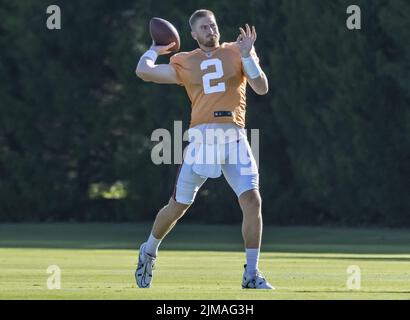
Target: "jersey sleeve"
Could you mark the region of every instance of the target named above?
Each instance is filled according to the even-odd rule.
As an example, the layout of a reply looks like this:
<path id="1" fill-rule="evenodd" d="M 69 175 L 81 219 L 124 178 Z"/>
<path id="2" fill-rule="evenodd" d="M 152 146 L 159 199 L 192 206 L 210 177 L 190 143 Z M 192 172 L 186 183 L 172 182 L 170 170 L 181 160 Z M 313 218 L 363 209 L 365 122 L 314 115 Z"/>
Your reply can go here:
<path id="1" fill-rule="evenodd" d="M 180 54 L 175 54 L 170 58 L 170 62 L 169 64 L 173 67 L 175 71 L 177 76 L 178 84 L 182 86 L 185 86 L 185 78 L 186 80 L 185 70 L 183 64 L 184 59 L 183 58 Z"/>

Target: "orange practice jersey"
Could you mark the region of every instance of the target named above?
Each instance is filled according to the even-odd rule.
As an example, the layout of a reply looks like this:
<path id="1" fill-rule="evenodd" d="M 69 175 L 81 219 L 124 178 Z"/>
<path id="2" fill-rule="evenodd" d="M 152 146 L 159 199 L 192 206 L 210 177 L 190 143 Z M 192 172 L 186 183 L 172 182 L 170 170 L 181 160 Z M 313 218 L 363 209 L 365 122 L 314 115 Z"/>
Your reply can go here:
<path id="1" fill-rule="evenodd" d="M 246 98 L 246 87 L 247 81 L 244 73 L 239 49 L 234 41 L 233 43 L 222 43 L 220 47 L 213 51 L 208 55 L 199 48 L 190 52 L 181 52 L 171 57 L 170 63 L 174 68 L 176 72 L 179 84 L 184 86 L 192 104 L 190 128 L 205 123 L 234 123 L 245 128 Z M 252 55 L 257 56 L 253 50 Z"/>

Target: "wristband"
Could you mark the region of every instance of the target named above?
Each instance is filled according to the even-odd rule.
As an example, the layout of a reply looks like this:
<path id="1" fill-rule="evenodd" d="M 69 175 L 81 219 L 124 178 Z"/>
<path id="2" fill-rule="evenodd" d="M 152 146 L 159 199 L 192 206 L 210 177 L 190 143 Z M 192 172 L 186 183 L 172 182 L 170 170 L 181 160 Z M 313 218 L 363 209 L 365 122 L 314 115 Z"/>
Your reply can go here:
<path id="1" fill-rule="evenodd" d="M 157 60 L 158 56 L 157 52 L 151 49 L 147 51 L 146 51 L 141 58 L 145 58 L 144 57 L 148 59 L 153 61 L 155 64 L 156 58 Z"/>
<path id="2" fill-rule="evenodd" d="M 251 54 L 250 56 L 245 58 L 244 57 L 240 58 L 242 59 L 242 63 L 244 67 L 244 69 L 246 73 L 249 77 L 251 79 L 255 79 L 261 76 L 263 72 L 261 68 L 257 62 L 256 62 L 254 57 Z"/>

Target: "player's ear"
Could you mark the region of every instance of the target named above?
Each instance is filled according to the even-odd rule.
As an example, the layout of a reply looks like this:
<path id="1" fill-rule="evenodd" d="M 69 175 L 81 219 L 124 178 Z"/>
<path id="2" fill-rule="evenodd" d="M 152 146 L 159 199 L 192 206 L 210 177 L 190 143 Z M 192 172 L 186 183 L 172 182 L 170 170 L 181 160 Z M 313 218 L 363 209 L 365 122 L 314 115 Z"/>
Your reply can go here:
<path id="1" fill-rule="evenodd" d="M 195 41 L 196 39 L 197 41 L 197 36 L 196 32 L 192 31 L 191 30 L 191 35 Z"/>

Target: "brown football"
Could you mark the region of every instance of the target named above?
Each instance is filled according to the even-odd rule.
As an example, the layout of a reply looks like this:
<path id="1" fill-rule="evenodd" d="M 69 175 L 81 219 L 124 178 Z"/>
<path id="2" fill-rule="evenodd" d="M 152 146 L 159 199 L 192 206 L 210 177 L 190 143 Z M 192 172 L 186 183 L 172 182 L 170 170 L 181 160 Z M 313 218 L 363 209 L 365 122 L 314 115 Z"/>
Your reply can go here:
<path id="1" fill-rule="evenodd" d="M 167 45 L 173 42 L 177 43 L 172 47 L 170 51 L 174 53 L 180 51 L 180 39 L 179 34 L 176 28 L 167 20 L 155 17 L 150 20 L 150 33 L 155 45 Z"/>

